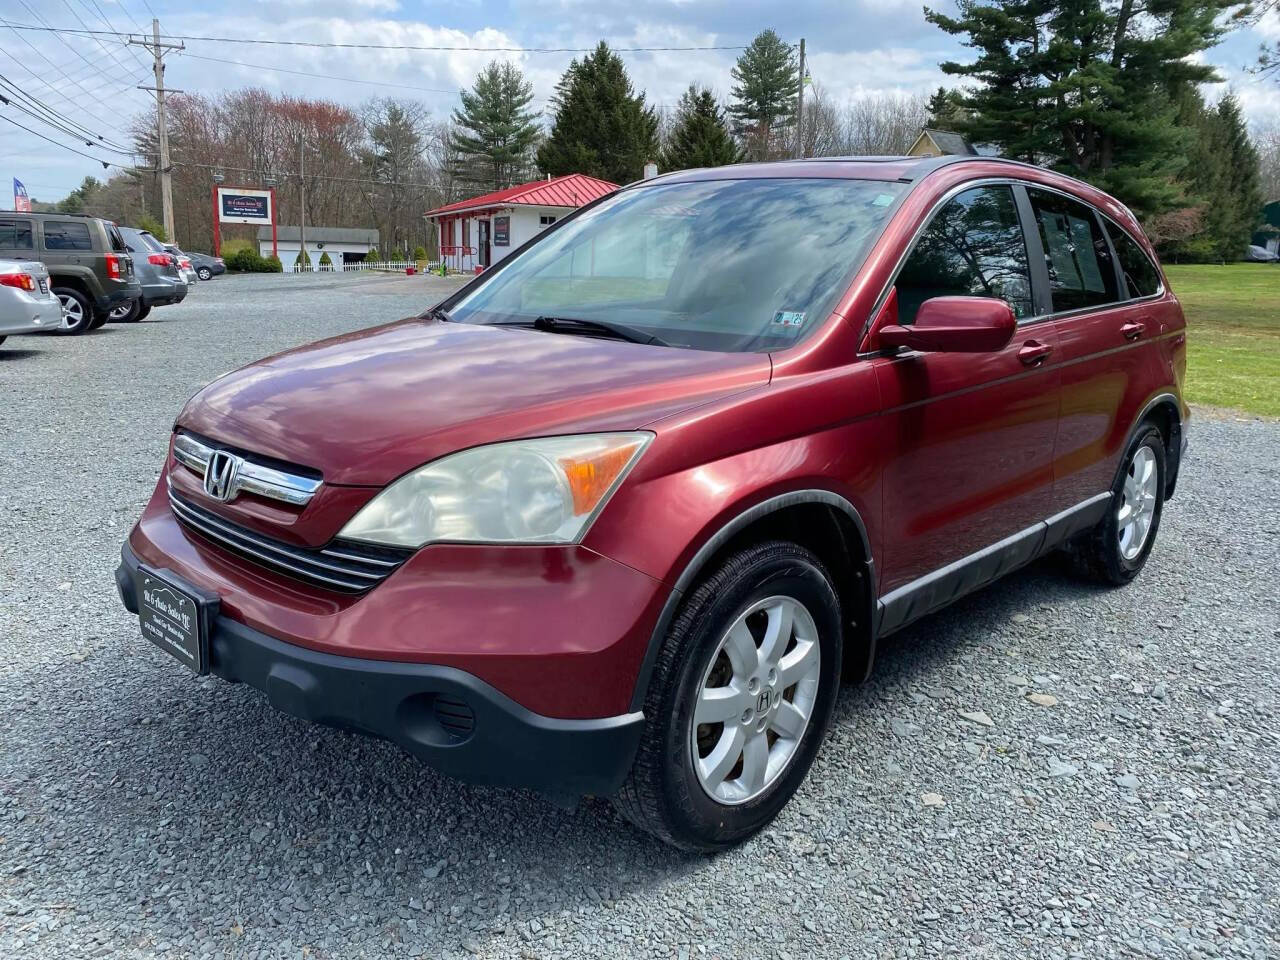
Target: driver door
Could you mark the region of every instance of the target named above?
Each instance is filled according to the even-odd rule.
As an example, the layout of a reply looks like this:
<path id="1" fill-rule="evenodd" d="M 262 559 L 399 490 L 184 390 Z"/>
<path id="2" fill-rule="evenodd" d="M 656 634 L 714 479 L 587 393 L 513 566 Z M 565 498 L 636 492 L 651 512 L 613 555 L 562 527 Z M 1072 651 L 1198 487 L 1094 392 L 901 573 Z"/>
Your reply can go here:
<path id="1" fill-rule="evenodd" d="M 926 353 L 911 351 L 873 359 L 886 418 L 883 490 L 883 564 L 880 590 L 887 605 L 882 629 L 888 630 L 930 610 L 968 574 L 947 566 L 987 568 L 999 562 L 976 554 L 1039 523 L 1052 512 L 1053 452 L 1059 413 L 1060 374 L 1053 362 L 1057 336 L 1052 318 L 1036 316 L 1027 242 L 1013 186 L 993 183 L 964 190 L 935 211 L 894 281 L 898 323 L 909 326 L 923 301 L 943 295 L 994 297 L 1008 301 L 1020 323 L 1009 345 L 991 353 Z M 992 551 L 1016 556 L 1021 540 Z"/>

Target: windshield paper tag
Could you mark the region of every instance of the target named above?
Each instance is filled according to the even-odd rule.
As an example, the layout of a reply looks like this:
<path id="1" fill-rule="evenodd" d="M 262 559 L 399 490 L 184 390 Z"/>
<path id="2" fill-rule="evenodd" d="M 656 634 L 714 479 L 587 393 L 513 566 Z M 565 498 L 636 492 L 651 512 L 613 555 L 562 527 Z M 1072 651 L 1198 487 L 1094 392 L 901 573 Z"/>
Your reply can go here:
<path id="1" fill-rule="evenodd" d="M 805 316 L 805 312 L 785 311 L 780 310 L 773 316 L 772 325 L 784 328 L 786 335 L 795 336 L 803 325 Z"/>
<path id="2" fill-rule="evenodd" d="M 882 193 L 876 196 L 873 201 L 873 205 L 880 207 L 887 206 L 892 203 L 894 198 L 892 194 Z"/>

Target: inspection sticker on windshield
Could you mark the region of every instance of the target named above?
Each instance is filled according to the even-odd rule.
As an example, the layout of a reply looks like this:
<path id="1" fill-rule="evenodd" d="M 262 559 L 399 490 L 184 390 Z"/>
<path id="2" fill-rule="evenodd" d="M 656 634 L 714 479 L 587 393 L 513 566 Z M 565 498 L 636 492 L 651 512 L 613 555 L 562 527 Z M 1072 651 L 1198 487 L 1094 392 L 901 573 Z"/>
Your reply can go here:
<path id="1" fill-rule="evenodd" d="M 888 206 L 893 202 L 894 198 L 893 194 L 881 193 L 876 196 L 873 201 L 873 205 L 878 206 Z"/>
<path id="2" fill-rule="evenodd" d="M 774 316 L 772 322 L 773 325 L 787 328 L 788 332 L 794 335 L 803 324 L 805 316 L 805 312 L 787 311 L 777 311 Z"/>

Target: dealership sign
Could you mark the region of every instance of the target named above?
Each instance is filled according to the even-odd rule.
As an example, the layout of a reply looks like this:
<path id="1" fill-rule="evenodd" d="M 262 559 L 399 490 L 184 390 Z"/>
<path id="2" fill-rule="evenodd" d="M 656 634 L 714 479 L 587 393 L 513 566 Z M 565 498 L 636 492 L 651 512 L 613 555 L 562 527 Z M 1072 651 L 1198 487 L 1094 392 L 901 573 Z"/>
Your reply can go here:
<path id="1" fill-rule="evenodd" d="M 272 190 L 253 190 L 241 188 L 217 188 L 219 220 L 224 223 L 253 224 L 265 225 L 273 223 L 272 198 Z"/>

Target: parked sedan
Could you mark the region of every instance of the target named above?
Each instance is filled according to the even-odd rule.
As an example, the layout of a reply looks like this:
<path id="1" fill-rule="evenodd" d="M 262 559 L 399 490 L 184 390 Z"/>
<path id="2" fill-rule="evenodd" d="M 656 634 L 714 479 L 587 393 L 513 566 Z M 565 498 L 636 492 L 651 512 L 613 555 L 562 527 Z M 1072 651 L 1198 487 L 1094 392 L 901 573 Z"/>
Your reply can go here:
<path id="1" fill-rule="evenodd" d="M 1188 327 L 1140 225 L 1124 205 L 1090 185 L 1032 165 L 975 156 L 797 161 L 682 171 L 628 186 L 572 214 L 424 315 L 307 345 L 222 376 L 191 398 L 176 418 L 154 492 L 123 548 L 116 586 L 144 636 L 193 671 L 256 687 L 282 712 L 389 739 L 441 770 L 474 781 L 611 797 L 623 815 L 664 841 L 704 852 L 738 843 L 773 820 L 807 775 L 831 725 L 842 676 L 866 678 L 882 638 L 1054 550 L 1066 550 L 1080 575 L 1118 587 L 1144 570 L 1183 462 L 1190 412 L 1182 397 Z M 827 764 L 822 792 L 856 786 L 848 772 Z M 207 684 L 185 684 L 186 696 L 208 697 Z"/>
<path id="2" fill-rule="evenodd" d="M 61 302 L 52 292 L 47 268 L 39 261 L 20 261 L 0 259 L 0 344 L 10 335 L 56 332 L 61 327 L 63 312 Z"/>
<path id="3" fill-rule="evenodd" d="M 199 280 L 207 281 L 226 272 L 226 267 L 223 258 L 200 253 L 187 253 L 185 256 L 189 257 L 196 270 Z"/>
<path id="4" fill-rule="evenodd" d="M 1280 253 L 1273 252 L 1259 245 L 1249 245 L 1246 254 L 1246 260 L 1251 262 L 1268 263 L 1273 263 L 1280 262 Z"/>
<path id="5" fill-rule="evenodd" d="M 137 322 L 146 317 L 153 307 L 181 302 L 187 296 L 188 286 L 181 274 L 177 257 L 165 250 L 163 245 L 150 232 L 129 227 L 119 227 L 120 231 L 133 258 L 138 280 L 142 289 L 142 299 L 113 309 L 110 318 L 113 322 Z"/>

